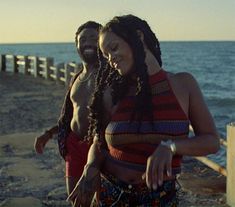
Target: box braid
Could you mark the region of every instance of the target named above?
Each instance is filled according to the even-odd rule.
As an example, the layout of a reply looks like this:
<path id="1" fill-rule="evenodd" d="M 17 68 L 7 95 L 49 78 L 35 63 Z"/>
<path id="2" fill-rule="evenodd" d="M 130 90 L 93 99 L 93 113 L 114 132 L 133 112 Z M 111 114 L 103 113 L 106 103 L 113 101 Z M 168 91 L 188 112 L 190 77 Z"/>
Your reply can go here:
<path id="1" fill-rule="evenodd" d="M 137 87 L 135 103 L 135 107 L 133 111 L 131 121 L 135 118 L 139 121 L 139 131 L 141 122 L 144 114 L 148 114 L 153 121 L 152 107 L 151 92 L 147 70 L 147 66 L 145 62 L 145 54 L 144 50 L 143 45 L 137 31 L 140 30 L 144 35 L 144 40 L 147 46 L 157 60 L 160 66 L 162 66 L 160 46 L 159 42 L 155 35 L 150 28 L 146 21 L 132 15 L 127 15 L 123 16 L 115 17 L 101 29 L 100 34 L 104 33 L 110 30 L 123 39 L 128 43 L 132 50 L 134 59 L 134 64 L 135 72 L 137 76 Z M 90 123 L 91 124 L 90 129 L 94 132 L 90 132 L 90 135 L 97 133 L 101 130 L 102 124 L 101 125 L 102 119 L 103 93 L 105 86 L 108 85 L 112 87 L 112 96 L 113 104 L 115 104 L 125 96 L 130 82 L 130 77 L 126 76 L 121 76 L 117 71 L 110 68 L 106 66 L 105 70 L 101 68 L 100 69 L 103 73 L 99 72 L 97 78 L 99 81 L 96 82 L 96 87 L 91 106 Z"/>
<path id="2" fill-rule="evenodd" d="M 102 124 L 104 111 L 103 97 L 104 91 L 107 87 L 108 86 L 112 88 L 112 92 L 111 93 L 114 106 L 117 102 L 117 101 L 121 99 L 121 97 L 125 96 L 127 87 L 128 87 L 127 78 L 121 76 L 117 71 L 110 67 L 106 60 L 103 56 L 100 50 L 98 48 L 99 67 L 96 78 L 95 83 L 95 87 L 94 92 L 92 96 L 90 105 L 89 107 L 90 113 L 88 118 L 89 118 L 88 140 L 91 140 L 94 135 L 99 133 L 103 128 Z M 114 89 L 121 92 L 122 93 L 117 93 L 115 97 L 114 94 Z"/>
<path id="3" fill-rule="evenodd" d="M 102 127 L 101 122 L 102 124 L 103 104 L 103 95 L 105 87 L 105 85 L 101 83 L 105 82 L 103 81 L 104 77 L 107 77 L 107 73 L 109 73 L 109 67 L 102 55 L 101 51 L 100 51 L 97 46 L 98 51 L 99 67 L 99 68 L 96 75 L 94 92 L 93 92 L 90 105 L 89 106 L 89 110 L 90 112 L 88 117 L 89 121 L 88 136 L 88 140 L 92 140 L 92 139 L 96 133 L 97 135 L 99 130 L 100 131 Z"/>
<path id="4" fill-rule="evenodd" d="M 123 15 L 125 16 L 114 17 L 105 27 L 101 28 L 101 33 L 104 32 L 110 31 L 110 30 L 123 39 L 128 43 L 132 50 L 134 59 L 134 64 L 135 72 L 137 76 L 137 87 L 135 103 L 135 107 L 133 112 L 132 119 L 135 118 L 140 122 L 145 114 L 149 115 L 152 121 L 153 117 L 152 110 L 152 106 L 151 89 L 149 83 L 149 77 L 147 71 L 147 66 L 145 62 L 145 54 L 143 44 L 138 33 L 138 30 L 144 34 L 144 41 L 149 49 L 157 60 L 160 66 L 162 66 L 161 54 L 159 41 L 158 40 L 147 23 L 147 22 L 135 16 L 131 15 Z M 115 93 L 120 93 L 117 89 Z"/>

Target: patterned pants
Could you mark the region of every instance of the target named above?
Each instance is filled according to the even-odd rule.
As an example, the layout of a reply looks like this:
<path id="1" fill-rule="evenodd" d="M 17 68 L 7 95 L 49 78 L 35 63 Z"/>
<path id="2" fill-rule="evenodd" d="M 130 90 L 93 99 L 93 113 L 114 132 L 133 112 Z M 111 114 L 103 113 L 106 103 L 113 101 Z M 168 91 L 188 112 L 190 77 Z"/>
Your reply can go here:
<path id="1" fill-rule="evenodd" d="M 145 184 L 135 185 L 130 185 L 124 182 L 117 179 L 110 175 L 106 175 L 101 177 L 101 188 L 99 194 L 99 207 L 110 207 L 114 206 L 119 207 L 127 206 L 140 207 L 176 207 L 178 204 L 178 200 L 176 192 L 175 184 L 176 180 L 165 181 L 162 186 L 155 190 L 149 190 Z"/>

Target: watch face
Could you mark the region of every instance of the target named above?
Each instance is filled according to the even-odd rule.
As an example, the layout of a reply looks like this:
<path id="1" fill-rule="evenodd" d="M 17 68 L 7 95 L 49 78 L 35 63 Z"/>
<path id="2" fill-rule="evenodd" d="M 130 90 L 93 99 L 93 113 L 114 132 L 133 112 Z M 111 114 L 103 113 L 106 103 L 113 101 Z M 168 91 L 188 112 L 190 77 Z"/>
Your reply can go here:
<path id="1" fill-rule="evenodd" d="M 166 141 L 161 141 L 161 145 L 165 146 L 170 149 L 173 154 L 177 153 L 176 152 L 176 148 L 175 144 L 172 140 L 168 140 Z"/>

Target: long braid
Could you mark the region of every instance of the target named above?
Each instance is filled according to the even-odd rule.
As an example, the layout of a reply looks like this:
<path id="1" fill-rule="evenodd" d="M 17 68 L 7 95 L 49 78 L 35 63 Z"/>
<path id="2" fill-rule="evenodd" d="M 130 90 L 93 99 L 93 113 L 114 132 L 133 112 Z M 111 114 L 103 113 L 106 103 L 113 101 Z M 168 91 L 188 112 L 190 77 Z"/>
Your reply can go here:
<path id="1" fill-rule="evenodd" d="M 135 64 L 134 66 L 137 79 L 137 87 L 135 103 L 135 107 L 132 115 L 132 119 L 137 119 L 140 123 L 145 113 L 150 117 L 152 121 L 153 117 L 152 110 L 151 89 L 149 83 L 148 73 L 147 72 L 147 67 L 145 61 L 145 54 L 143 46 L 137 31 L 140 30 L 144 35 L 144 39 L 150 51 L 151 51 L 158 61 L 160 66 L 162 65 L 161 57 L 161 53 L 158 40 L 157 39 L 152 31 L 146 21 L 140 19 L 132 15 L 125 15 L 127 16 L 116 17 L 111 20 L 106 26 L 101 29 L 103 33 L 110 30 L 122 38 L 128 43 L 132 50 Z M 118 93 L 117 89 L 115 93 Z"/>
<path id="2" fill-rule="evenodd" d="M 91 140 L 94 135 L 99 133 L 103 128 L 102 121 L 103 121 L 102 117 L 104 113 L 104 108 L 103 99 L 104 89 L 108 86 L 112 87 L 112 91 L 111 93 L 113 101 L 113 104 L 116 104 L 126 93 L 127 82 L 126 78 L 123 77 L 119 75 L 117 71 L 113 70 L 105 60 L 101 54 L 99 52 L 99 57 L 100 61 L 98 72 L 96 78 L 95 87 L 94 91 L 89 108 L 90 112 L 89 117 L 89 121 L 90 123 L 88 131 L 88 139 L 90 139 Z M 118 91 L 121 93 L 116 93 Z"/>
<path id="3" fill-rule="evenodd" d="M 92 96 L 91 101 L 89 108 L 90 112 L 88 117 L 89 121 L 88 136 L 88 140 L 91 140 L 95 134 L 96 134 L 101 130 L 102 124 L 101 126 L 102 121 L 103 103 L 103 96 L 105 85 L 102 83 L 104 82 L 103 80 L 109 73 L 109 67 L 102 55 L 101 52 L 97 46 L 98 50 L 98 53 L 97 51 L 99 62 L 99 69 L 98 69 L 95 81 L 95 88 Z"/>
<path id="4" fill-rule="evenodd" d="M 101 29 L 100 34 L 101 34 L 110 30 L 119 36 L 127 42 L 131 48 L 133 53 L 134 61 L 134 66 L 137 79 L 137 87 L 135 99 L 135 107 L 133 111 L 131 120 L 135 120 L 139 121 L 139 131 L 141 125 L 140 125 L 144 115 L 147 114 L 153 121 L 153 115 L 152 113 L 153 109 L 151 93 L 151 88 L 149 84 L 149 77 L 147 71 L 147 66 L 145 62 L 145 54 L 143 46 L 137 31 L 140 30 L 144 35 L 144 40 L 147 46 L 157 60 L 160 66 L 162 66 L 161 54 L 160 47 L 158 40 L 155 35 L 150 28 L 146 21 L 140 19 L 132 15 L 124 15 L 126 16 L 115 17 L 107 24 Z M 108 67 L 100 67 L 101 72 L 96 76 L 98 80 L 96 84 L 95 91 L 90 108 L 91 108 L 90 121 L 91 124 L 90 129 L 90 135 L 100 132 L 101 127 L 103 107 L 103 99 L 102 99 L 105 86 L 107 85 L 111 86 L 112 90 L 112 99 L 114 105 L 123 98 L 126 94 L 128 90 L 129 85 L 130 77 L 126 76 L 122 76 L 118 74 L 118 72 Z"/>

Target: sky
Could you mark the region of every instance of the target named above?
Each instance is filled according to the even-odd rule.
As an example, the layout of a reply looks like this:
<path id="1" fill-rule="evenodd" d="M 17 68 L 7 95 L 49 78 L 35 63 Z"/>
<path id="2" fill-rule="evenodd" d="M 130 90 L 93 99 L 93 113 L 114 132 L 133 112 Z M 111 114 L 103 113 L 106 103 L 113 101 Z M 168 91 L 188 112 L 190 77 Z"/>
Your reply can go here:
<path id="1" fill-rule="evenodd" d="M 0 43 L 20 43 L 55 42 L 73 42 L 75 32 L 79 25 L 89 20 L 94 20 L 102 24 L 106 23 L 113 17 L 119 15 L 132 14 L 146 20 L 160 41 L 187 41 L 191 40 L 195 41 L 200 40 L 235 40 L 235 0 L 0 0 Z"/>

